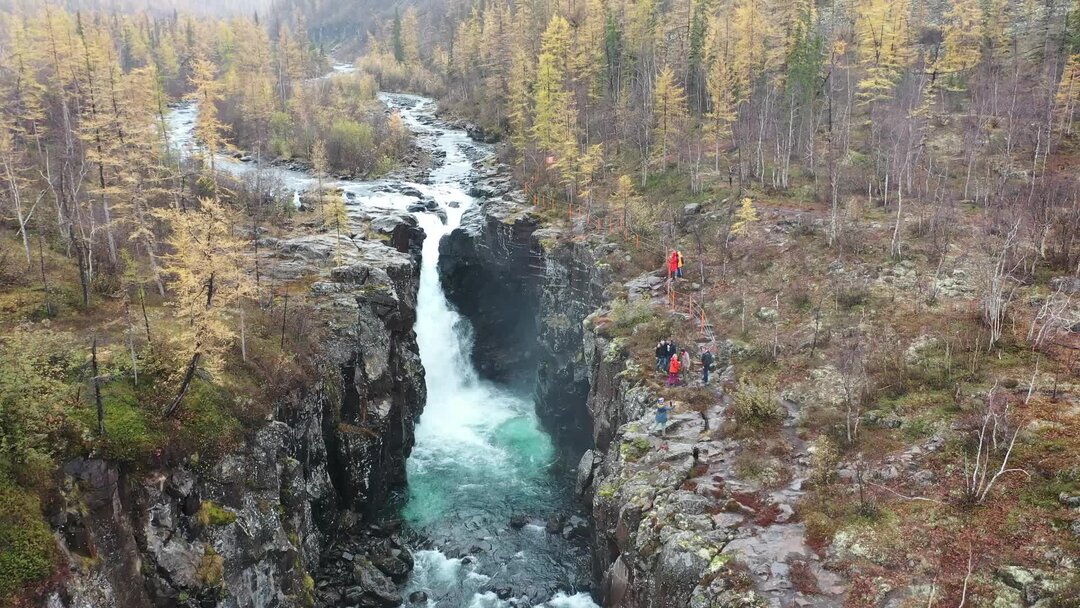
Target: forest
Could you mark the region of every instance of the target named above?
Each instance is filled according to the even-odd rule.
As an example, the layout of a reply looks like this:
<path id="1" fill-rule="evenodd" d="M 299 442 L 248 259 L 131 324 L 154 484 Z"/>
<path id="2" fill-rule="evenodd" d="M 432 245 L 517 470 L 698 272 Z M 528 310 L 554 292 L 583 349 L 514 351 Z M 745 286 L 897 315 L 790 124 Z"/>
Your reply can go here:
<path id="1" fill-rule="evenodd" d="M 1080 14 L 1075 3 L 960 0 L 953 2 L 772 2 L 765 1 L 603 2 L 599 0 L 562 6 L 536 2 L 447 5 L 423 12 L 410 7 L 381 25 L 360 62 L 386 86 L 438 93 L 449 107 L 495 133 L 507 133 L 526 179 L 553 188 L 591 208 L 616 190 L 620 174 L 642 187 L 654 176 L 676 175 L 690 193 L 734 182 L 739 191 L 777 192 L 830 205 L 831 238 L 841 237 L 845 206 L 855 196 L 889 209 L 906 195 L 934 209 L 931 231 L 943 230 L 958 205 L 977 204 L 1006 226 L 1018 222 L 1038 245 L 1038 258 L 1061 270 L 1077 266 L 1075 192 L 1067 178 L 1076 110 Z"/>

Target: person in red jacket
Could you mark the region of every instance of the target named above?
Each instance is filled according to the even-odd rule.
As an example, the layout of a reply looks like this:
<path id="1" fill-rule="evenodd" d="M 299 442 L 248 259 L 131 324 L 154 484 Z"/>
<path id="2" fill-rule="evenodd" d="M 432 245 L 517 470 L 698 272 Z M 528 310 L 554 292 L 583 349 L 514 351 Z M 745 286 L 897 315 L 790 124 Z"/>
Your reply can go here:
<path id="1" fill-rule="evenodd" d="M 669 362 L 667 384 L 669 386 L 676 386 L 678 383 L 678 375 L 682 368 L 681 363 L 678 356 L 673 356 Z"/>
<path id="2" fill-rule="evenodd" d="M 671 254 L 668 260 L 668 276 L 673 278 L 678 276 L 679 270 L 679 261 L 680 257 L 678 251 L 672 250 Z"/>

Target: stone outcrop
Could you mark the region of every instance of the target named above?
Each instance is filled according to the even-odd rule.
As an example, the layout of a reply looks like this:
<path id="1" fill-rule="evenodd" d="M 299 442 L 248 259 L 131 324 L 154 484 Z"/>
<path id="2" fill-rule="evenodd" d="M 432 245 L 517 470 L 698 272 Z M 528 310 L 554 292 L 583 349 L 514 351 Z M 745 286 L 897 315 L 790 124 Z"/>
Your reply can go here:
<path id="1" fill-rule="evenodd" d="M 334 250 L 334 239 L 325 235 L 266 242 L 264 267 L 275 282 L 322 274 L 310 289 L 328 340 L 307 365 L 314 381 L 280 398 L 269 421 L 249 435 L 243 446 L 212 463 L 191 459 L 173 468 L 134 473 L 114 463 L 87 458 L 66 464 L 53 521 L 70 569 L 69 574 L 45 600 L 49 608 L 138 608 L 154 606 L 249 607 L 335 606 L 339 605 L 394 606 L 402 603 L 396 587 L 412 567 L 412 558 L 391 527 L 374 521 L 375 511 L 405 479 L 405 462 L 413 446 L 413 430 L 425 401 L 423 372 L 413 331 L 419 275 L 419 249 L 424 236 L 411 216 L 372 219 L 372 228 L 389 242 L 358 240 L 349 246 L 344 262 L 329 272 L 323 271 Z"/>
<path id="2" fill-rule="evenodd" d="M 595 421 L 597 453 L 587 453 L 578 469 L 579 492 L 591 498 L 594 529 L 594 568 L 605 606 L 622 608 L 651 607 L 740 608 L 795 605 L 824 608 L 842 605 L 843 587 L 837 576 L 825 568 L 820 557 L 804 544 L 805 526 L 793 520 L 795 504 L 805 480 L 798 475 L 785 487 L 768 492 L 759 484 L 738 479 L 733 469 L 740 442 L 716 432 L 725 418 L 726 400 L 721 392 L 710 406 L 694 408 L 678 403 L 663 434 L 654 429 L 652 411 L 657 395 L 638 381 L 641 372 L 609 329 L 610 321 L 600 312 L 586 320 L 585 351 L 592 385 L 587 406 Z M 805 580 L 815 580 L 817 594 L 805 596 L 793 583 L 793 569 Z M 792 451 L 796 461 L 808 462 L 805 446 L 792 435 Z M 720 364 L 727 365 L 726 348 L 721 348 Z M 730 369 L 716 375 L 722 385 Z"/>

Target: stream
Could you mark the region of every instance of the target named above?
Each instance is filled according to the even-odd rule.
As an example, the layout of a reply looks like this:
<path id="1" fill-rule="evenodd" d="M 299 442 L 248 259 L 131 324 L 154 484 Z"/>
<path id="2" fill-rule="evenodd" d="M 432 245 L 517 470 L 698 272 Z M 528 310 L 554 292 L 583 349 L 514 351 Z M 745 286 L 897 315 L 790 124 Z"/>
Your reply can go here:
<path id="1" fill-rule="evenodd" d="M 423 246 L 416 329 L 421 358 L 426 371 L 427 402 L 416 432 L 416 444 L 407 463 L 408 486 L 394 512 L 404 521 L 404 534 L 415 549 L 415 568 L 404 590 L 404 598 L 427 596 L 419 605 L 447 608 L 504 608 L 512 606 L 546 606 L 550 608 L 596 608 L 586 591 L 591 582 L 587 538 L 567 531 L 585 526 L 574 505 L 572 472 L 559 465 L 551 438 L 540 426 L 531 396 L 480 379 L 470 360 L 471 328 L 446 299 L 438 272 L 439 242 L 460 224 L 463 213 L 477 201 L 467 194 L 476 163 L 494 155 L 493 147 L 472 141 L 464 131 L 441 123 L 434 117 L 435 102 L 418 96 L 382 93 L 379 98 L 413 131 L 418 145 L 431 152 L 436 164 L 424 184 L 393 177 L 367 181 L 327 181 L 324 185 L 343 189 L 350 211 L 405 210 L 423 197 L 435 200 L 446 221 L 430 211 L 415 214 L 427 237 Z M 283 191 L 298 194 L 316 185 L 311 174 L 218 156 L 217 168 L 241 179 L 273 179 Z M 170 145 L 184 156 L 198 146 L 193 133 L 198 107 L 188 102 L 175 107 L 166 119 Z M 578 524 L 574 526 L 546 526 L 552 517 Z M 349 71 L 344 65 L 334 71 Z"/>

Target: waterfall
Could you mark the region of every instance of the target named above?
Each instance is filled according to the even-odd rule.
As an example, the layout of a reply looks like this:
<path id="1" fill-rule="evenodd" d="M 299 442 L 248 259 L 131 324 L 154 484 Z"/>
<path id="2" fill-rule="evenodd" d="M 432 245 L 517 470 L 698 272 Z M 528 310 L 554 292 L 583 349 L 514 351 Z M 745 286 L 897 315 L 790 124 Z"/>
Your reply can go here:
<path id="1" fill-rule="evenodd" d="M 548 608 L 596 608 L 587 594 L 571 592 L 589 584 L 589 557 L 584 540 L 545 530 L 546 517 L 574 515 L 572 481 L 565 471 L 552 471 L 557 457 L 551 439 L 539 425 L 531 396 L 480 379 L 470 360 L 471 328 L 447 301 L 438 272 L 439 242 L 461 223 L 464 212 L 476 203 L 467 193 L 467 182 L 474 173 L 473 160 L 491 154 L 488 147 L 471 141 L 463 131 L 436 124 L 433 118 L 434 103 L 414 95 L 382 94 L 382 101 L 401 114 L 403 122 L 417 135 L 419 145 L 439 154 L 442 159 L 426 183 L 411 183 L 395 177 L 372 181 L 329 181 L 326 185 L 343 189 L 351 209 L 401 211 L 418 199 L 402 192 L 415 191 L 436 201 L 446 216 L 445 224 L 435 213 L 415 214 L 425 234 L 415 330 L 426 377 L 428 400 L 415 433 L 416 443 L 408 463 L 408 494 L 401 512 L 409 535 L 423 540 L 424 549 L 415 553 L 416 566 L 404 591 L 424 591 L 428 605 L 443 608 L 501 608 L 545 601 Z M 190 102 L 176 108 L 168 120 L 172 145 L 184 155 L 196 148 L 192 129 L 199 108 Z M 315 179 L 302 172 L 278 168 L 266 171 L 287 193 L 313 188 Z M 257 166 L 220 155 L 218 168 L 239 178 L 251 178 Z M 524 525 L 510 526 L 512 518 Z"/>
<path id="2" fill-rule="evenodd" d="M 445 225 L 431 213 L 417 216 L 427 236 L 423 246 L 416 329 L 421 358 L 425 368 L 428 400 L 416 432 L 416 444 L 408 464 L 409 492 L 403 514 L 407 524 L 430 536 L 434 543 L 447 542 L 454 553 L 482 549 L 477 554 L 459 558 L 435 549 L 417 552 L 415 569 L 406 591 L 422 590 L 429 595 L 431 605 L 488 608 L 515 605 L 514 598 L 527 595 L 527 587 L 545 579 L 551 586 L 541 591 L 550 592 L 574 579 L 578 572 L 561 572 L 557 562 L 560 553 L 572 550 L 565 539 L 548 533 L 536 522 L 519 530 L 508 529 L 513 515 L 543 516 L 566 508 L 566 480 L 554 480 L 550 469 L 557 456 L 549 436 L 541 429 L 530 397 L 480 379 L 470 360 L 471 327 L 448 303 L 438 273 L 439 242 L 460 224 L 463 212 L 475 202 L 466 194 L 463 178 L 471 174 L 471 163 L 463 152 L 473 146 L 460 132 L 437 131 L 435 146 L 446 152 L 445 163 L 432 174 L 431 184 L 421 188 L 448 213 Z M 586 594 L 558 594 L 547 604 L 553 608 L 583 608 L 594 605 Z M 431 128 L 414 122 L 409 113 L 404 114 L 407 125 L 420 132 Z M 494 589 L 501 590 L 511 601 L 500 600 Z"/>

